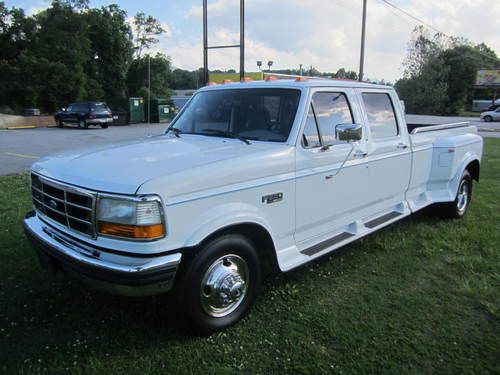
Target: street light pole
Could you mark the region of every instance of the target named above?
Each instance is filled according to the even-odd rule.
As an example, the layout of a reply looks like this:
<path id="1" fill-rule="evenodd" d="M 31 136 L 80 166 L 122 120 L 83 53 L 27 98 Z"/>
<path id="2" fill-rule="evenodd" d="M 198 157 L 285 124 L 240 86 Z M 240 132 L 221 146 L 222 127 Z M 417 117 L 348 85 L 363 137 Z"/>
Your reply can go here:
<path id="1" fill-rule="evenodd" d="M 363 11 L 362 22 L 361 43 L 360 60 L 359 71 L 359 75 L 358 79 L 360 82 L 363 81 L 364 69 L 364 64 L 365 44 L 365 40 L 366 22 L 367 0 L 363 0 Z"/>
<path id="2" fill-rule="evenodd" d="M 150 58 L 150 54 L 148 54 L 148 124 L 150 124 L 150 117 L 151 95 L 151 73 Z"/>

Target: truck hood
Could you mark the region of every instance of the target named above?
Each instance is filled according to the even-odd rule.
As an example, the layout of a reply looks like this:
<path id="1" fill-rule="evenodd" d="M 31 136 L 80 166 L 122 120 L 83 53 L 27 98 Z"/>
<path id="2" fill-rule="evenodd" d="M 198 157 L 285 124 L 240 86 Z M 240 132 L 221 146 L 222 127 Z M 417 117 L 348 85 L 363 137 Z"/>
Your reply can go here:
<path id="1" fill-rule="evenodd" d="M 268 153 L 273 149 L 278 148 L 282 150 L 285 145 L 269 144 L 254 142 L 248 145 L 238 140 L 192 135 L 184 135 L 180 138 L 175 138 L 169 134 L 146 139 L 117 143 L 91 148 L 64 152 L 40 159 L 32 165 L 32 170 L 42 175 L 56 180 L 96 191 L 123 194 L 135 194 L 141 185 L 146 182 L 161 177 L 168 177 L 187 170 L 204 170 L 203 166 L 228 160 L 234 160 L 242 157 L 251 159 L 254 154 Z M 174 185 L 175 179 L 171 179 L 170 184 Z"/>

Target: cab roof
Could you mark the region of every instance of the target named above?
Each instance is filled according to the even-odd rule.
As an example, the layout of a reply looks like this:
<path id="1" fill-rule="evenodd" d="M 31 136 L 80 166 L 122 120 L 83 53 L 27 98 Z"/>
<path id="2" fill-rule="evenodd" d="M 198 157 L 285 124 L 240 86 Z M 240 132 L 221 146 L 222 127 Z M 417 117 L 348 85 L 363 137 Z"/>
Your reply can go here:
<path id="1" fill-rule="evenodd" d="M 290 88 L 301 89 L 305 87 L 331 87 L 354 88 L 380 89 L 389 90 L 393 90 L 392 86 L 381 85 L 355 81 L 353 80 L 325 79 L 307 79 L 298 81 L 295 79 L 278 79 L 266 81 L 262 80 L 242 82 L 234 82 L 218 84 L 203 87 L 198 91 L 204 91 L 237 88 L 265 88 L 269 87 L 276 88 Z"/>

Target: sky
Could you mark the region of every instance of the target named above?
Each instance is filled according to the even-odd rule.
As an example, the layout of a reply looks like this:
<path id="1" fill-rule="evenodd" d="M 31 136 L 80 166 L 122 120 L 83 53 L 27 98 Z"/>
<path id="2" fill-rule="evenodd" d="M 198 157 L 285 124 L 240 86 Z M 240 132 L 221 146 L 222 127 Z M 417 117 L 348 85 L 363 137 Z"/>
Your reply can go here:
<path id="1" fill-rule="evenodd" d="M 300 63 L 305 67 L 313 66 L 321 71 L 335 71 L 342 67 L 358 71 L 361 30 L 362 0 L 246 0 L 245 71 L 257 71 L 256 60 L 273 61 L 273 69 L 298 68 Z M 91 7 L 116 3 L 127 12 L 131 19 L 136 12 L 142 11 L 155 17 L 163 24 L 167 32 L 151 52 L 161 52 L 171 57 L 173 66 L 186 69 L 195 69 L 202 66 L 202 0 L 126 0 L 122 1 L 90 0 Z M 476 43 L 484 42 L 500 54 L 500 1 L 472 0 L 391 0 L 391 2 L 449 35 L 464 37 Z M 365 63 L 365 77 L 392 82 L 400 78 L 403 72 L 402 65 L 413 28 L 419 23 L 388 6 L 381 0 L 368 0 Z M 208 0 L 209 45 L 234 44 L 239 43 L 239 0 Z M 209 56 L 209 69 L 239 69 L 239 49 L 211 50 Z M 51 3 L 44 0 L 4 0 L 8 6 L 23 7 L 30 15 L 43 9 Z"/>

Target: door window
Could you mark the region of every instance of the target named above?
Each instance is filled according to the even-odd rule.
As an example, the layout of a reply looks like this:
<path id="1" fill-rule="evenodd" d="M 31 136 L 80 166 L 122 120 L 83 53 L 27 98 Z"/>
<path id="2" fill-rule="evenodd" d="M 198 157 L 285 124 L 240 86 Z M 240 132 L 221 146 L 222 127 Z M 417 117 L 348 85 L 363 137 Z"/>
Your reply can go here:
<path id="1" fill-rule="evenodd" d="M 344 93 L 334 92 L 318 92 L 313 95 L 312 101 L 316 118 L 321 136 L 323 145 L 330 145 L 336 142 L 335 129 L 336 125 L 349 123 L 353 123 L 353 117 L 346 97 Z"/>
<path id="2" fill-rule="evenodd" d="M 88 105 L 86 104 L 73 104 L 72 109 L 75 112 L 84 112 L 88 111 Z"/>
<path id="3" fill-rule="evenodd" d="M 303 143 L 304 147 L 309 148 L 330 145 L 334 144 L 337 140 L 335 130 L 336 126 L 340 124 L 350 124 L 354 123 L 352 114 L 346 94 L 337 92 L 317 92 L 313 95 L 303 134 Z"/>
<path id="4" fill-rule="evenodd" d="M 398 136 L 398 126 L 393 105 L 389 95 L 385 93 L 363 93 L 362 95 L 364 104 L 368 119 L 368 123 L 373 138 L 377 139 L 395 136 Z"/>
<path id="5" fill-rule="evenodd" d="M 311 103 L 307 117 L 305 127 L 303 133 L 303 146 L 306 148 L 311 148 L 320 147 L 321 143 L 314 114 L 313 109 Z"/>

